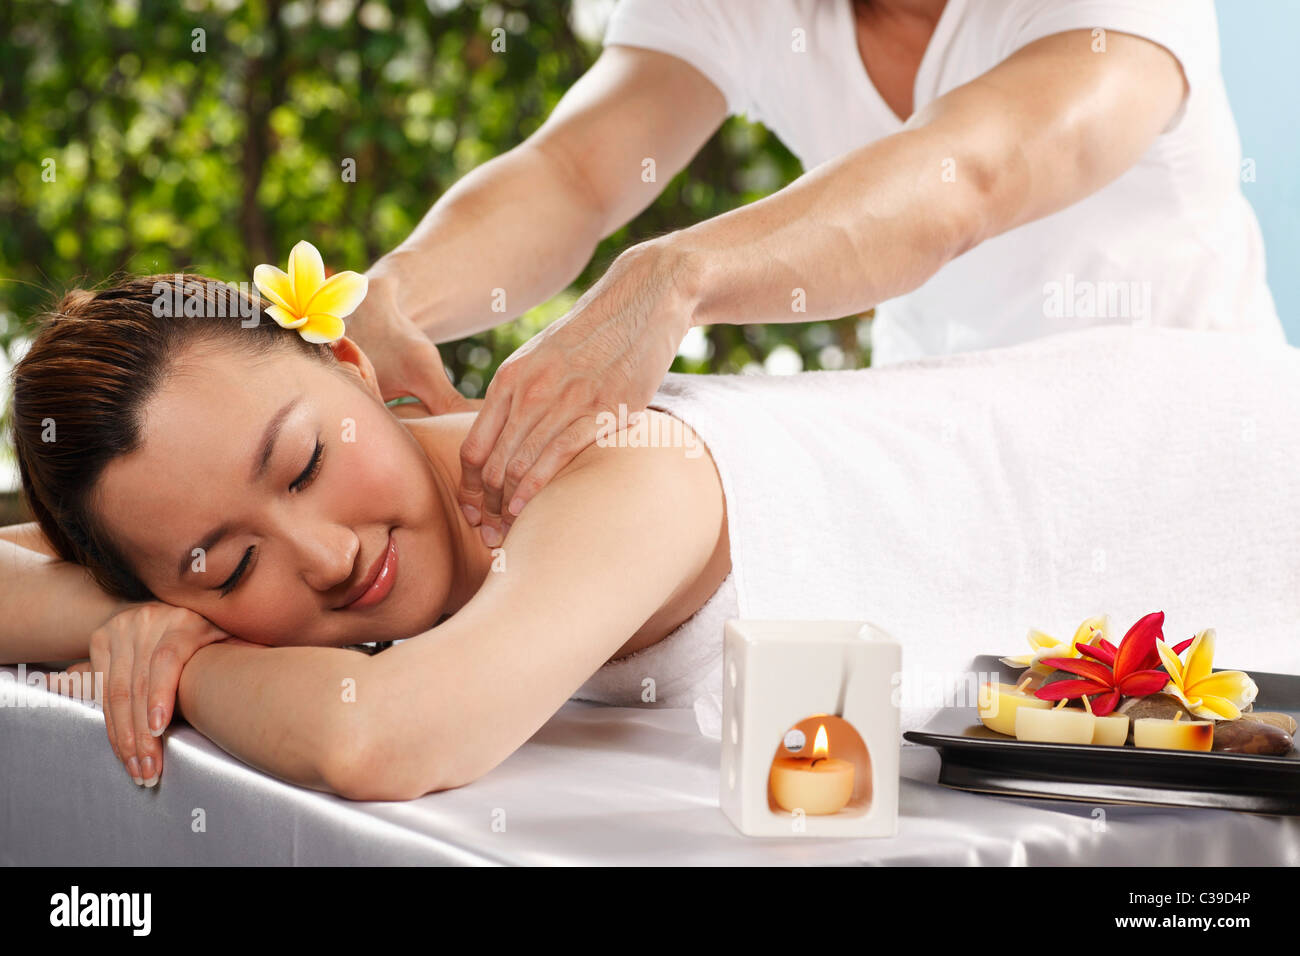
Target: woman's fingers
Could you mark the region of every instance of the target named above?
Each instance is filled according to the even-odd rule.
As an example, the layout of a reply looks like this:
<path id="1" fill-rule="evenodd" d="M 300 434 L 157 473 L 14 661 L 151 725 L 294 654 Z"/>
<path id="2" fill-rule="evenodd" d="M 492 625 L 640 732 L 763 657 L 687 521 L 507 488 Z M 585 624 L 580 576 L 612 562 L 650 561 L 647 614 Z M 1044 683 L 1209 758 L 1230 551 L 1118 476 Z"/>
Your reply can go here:
<path id="1" fill-rule="evenodd" d="M 90 645 L 90 659 L 92 673 L 99 675 L 99 704 L 104 715 L 106 731 L 110 745 L 115 757 L 125 763 L 117 744 L 111 709 L 107 702 L 107 674 L 109 659 L 105 640 L 101 633 L 92 634 Z"/>
<path id="2" fill-rule="evenodd" d="M 179 639 L 170 634 L 162 639 L 154 649 L 148 668 L 148 685 L 145 699 L 149 735 L 159 738 L 171 721 L 176 692 L 184 664 L 198 647 L 189 648 L 178 646 Z"/>
<path id="3" fill-rule="evenodd" d="M 172 720 L 176 696 L 183 668 L 196 651 L 208 644 L 233 637 L 213 625 L 201 630 L 168 631 L 156 645 L 149 662 L 147 694 L 145 698 L 149 732 L 152 737 L 160 737 Z"/>
<path id="4" fill-rule="evenodd" d="M 158 741 L 150 731 L 147 715 L 149 676 L 151 657 L 147 651 L 154 637 L 147 633 L 138 637 L 139 643 L 135 650 L 132 669 L 131 717 L 136 749 L 136 755 L 140 768 L 140 775 L 146 788 L 154 786 L 161 771 L 161 748 Z"/>
<path id="5" fill-rule="evenodd" d="M 72 664 L 64 670 L 47 673 L 45 686 L 48 691 L 77 699 L 93 701 L 95 697 L 93 691 L 92 663 L 88 660 Z"/>
<path id="6" fill-rule="evenodd" d="M 130 636 L 118 629 L 110 636 L 109 649 L 109 668 L 106 677 L 106 714 L 110 712 L 116 741 L 116 748 L 120 759 L 124 759 L 128 773 L 138 785 L 144 782 L 136 750 L 134 723 L 131 708 L 131 673 L 133 643 Z"/>

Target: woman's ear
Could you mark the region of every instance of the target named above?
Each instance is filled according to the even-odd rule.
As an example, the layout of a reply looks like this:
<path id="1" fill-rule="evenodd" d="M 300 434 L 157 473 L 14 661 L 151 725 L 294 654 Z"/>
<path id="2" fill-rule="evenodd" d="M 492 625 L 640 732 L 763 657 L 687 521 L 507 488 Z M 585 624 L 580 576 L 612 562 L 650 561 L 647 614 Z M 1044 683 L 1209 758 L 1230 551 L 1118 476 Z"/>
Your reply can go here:
<path id="1" fill-rule="evenodd" d="M 355 374 L 361 379 L 366 389 L 383 403 L 383 398 L 372 363 L 361 348 L 351 339 L 345 335 L 329 344 L 336 358 L 344 367 L 347 372 Z"/>

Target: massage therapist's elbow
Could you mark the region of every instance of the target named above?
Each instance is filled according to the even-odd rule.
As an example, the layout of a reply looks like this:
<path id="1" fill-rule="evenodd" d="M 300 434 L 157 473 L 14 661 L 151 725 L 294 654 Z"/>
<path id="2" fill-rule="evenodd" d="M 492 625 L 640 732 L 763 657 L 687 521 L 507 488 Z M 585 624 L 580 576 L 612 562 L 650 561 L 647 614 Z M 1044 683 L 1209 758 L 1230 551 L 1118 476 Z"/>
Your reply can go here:
<path id="1" fill-rule="evenodd" d="M 901 135 L 911 137 L 920 156 L 939 157 L 939 190 L 935 195 L 941 198 L 943 215 L 936 217 L 935 226 L 943 232 L 936 238 L 945 248 L 947 262 L 1002 232 L 1020 217 L 1028 179 L 1028 162 L 1015 128 L 1003 118 L 983 113 L 974 121 L 968 121 L 958 107 L 936 103 L 920 110 L 910 118 Z"/>

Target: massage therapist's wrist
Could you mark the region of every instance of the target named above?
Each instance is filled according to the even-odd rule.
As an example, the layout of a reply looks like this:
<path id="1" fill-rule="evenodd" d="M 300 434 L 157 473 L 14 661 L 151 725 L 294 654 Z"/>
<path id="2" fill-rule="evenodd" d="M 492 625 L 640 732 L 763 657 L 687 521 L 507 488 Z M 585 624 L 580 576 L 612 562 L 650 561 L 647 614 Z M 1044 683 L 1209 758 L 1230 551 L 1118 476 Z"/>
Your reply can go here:
<path id="1" fill-rule="evenodd" d="M 682 337 L 700 323 L 699 316 L 705 279 L 704 270 L 708 256 L 693 247 L 686 237 L 686 229 L 680 231 L 649 241 L 659 246 L 662 268 L 670 283 L 675 301 L 672 314 L 681 318 L 680 332 Z"/>
<path id="2" fill-rule="evenodd" d="M 410 322 L 426 334 L 433 332 L 431 319 L 439 313 L 439 304 L 434 295 L 436 284 L 430 281 L 430 257 L 414 249 L 407 249 L 399 246 L 375 262 L 365 275 L 370 283 L 366 299 L 359 312 L 365 312 L 361 322 L 376 326 Z"/>
<path id="3" fill-rule="evenodd" d="M 380 259 L 366 272 L 367 288 L 365 299 L 347 320 L 349 326 L 362 334 L 369 333 L 380 326 L 390 324 L 399 317 L 407 314 L 402 301 L 400 277 L 393 267 L 385 264 L 385 259 Z"/>

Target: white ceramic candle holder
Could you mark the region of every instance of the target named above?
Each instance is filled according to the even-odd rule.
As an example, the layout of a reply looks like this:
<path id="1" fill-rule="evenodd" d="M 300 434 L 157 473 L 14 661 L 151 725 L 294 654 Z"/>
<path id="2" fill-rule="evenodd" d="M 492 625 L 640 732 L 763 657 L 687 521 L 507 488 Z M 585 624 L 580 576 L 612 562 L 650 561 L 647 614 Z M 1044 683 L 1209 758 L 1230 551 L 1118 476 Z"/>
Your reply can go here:
<path id="1" fill-rule="evenodd" d="M 753 836 L 869 837 L 897 834 L 900 747 L 896 676 L 900 674 L 901 646 L 874 624 L 856 621 L 772 621 L 732 619 L 726 623 L 724 645 L 720 806 L 740 832 Z M 830 814 L 780 807 L 773 792 L 772 769 L 777 758 L 813 757 L 816 731 L 825 725 L 829 740 L 828 757 L 853 762 L 853 793 L 844 807 Z M 828 783 L 824 777 L 812 782 L 818 786 Z M 790 791 L 777 782 L 787 800 Z"/>

